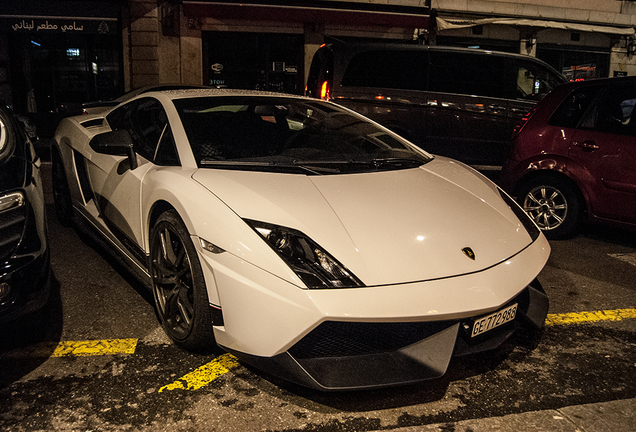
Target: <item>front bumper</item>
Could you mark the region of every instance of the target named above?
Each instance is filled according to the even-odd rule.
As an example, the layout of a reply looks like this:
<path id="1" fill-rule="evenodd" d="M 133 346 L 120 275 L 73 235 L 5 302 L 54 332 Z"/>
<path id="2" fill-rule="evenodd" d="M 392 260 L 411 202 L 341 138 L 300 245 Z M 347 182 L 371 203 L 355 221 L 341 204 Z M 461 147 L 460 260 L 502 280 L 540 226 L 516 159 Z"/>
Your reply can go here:
<path id="1" fill-rule="evenodd" d="M 503 307 L 518 303 L 516 318 L 512 321 L 473 338 L 470 333 L 476 318 L 431 322 L 393 323 L 372 323 L 325 321 L 285 352 L 272 357 L 259 357 L 229 350 L 243 361 L 278 377 L 318 390 L 343 390 L 384 387 L 418 382 L 438 378 L 444 375 L 452 356 L 457 356 L 495 349 L 520 328 L 534 330 L 542 328 L 548 311 L 548 299 L 536 278 L 527 288 Z"/>
<path id="2" fill-rule="evenodd" d="M 50 290 L 50 251 L 48 242 L 44 198 L 39 171 L 34 170 L 30 183 L 20 190 L 25 195 L 25 203 L 20 207 L 3 212 L 0 216 L 0 323 L 8 323 L 29 315 L 42 309 L 48 301 Z"/>
<path id="3" fill-rule="evenodd" d="M 17 261 L 5 263 L 10 270 L 0 276 L 0 284 L 6 293 L 0 300 L 0 323 L 4 324 L 15 321 L 40 310 L 47 304 L 50 293 L 50 277 L 49 254 L 48 248 L 44 253 L 22 262 Z"/>
<path id="4" fill-rule="evenodd" d="M 548 308 L 548 299 L 535 279 L 548 260 L 550 248 L 546 238 L 541 235 L 537 240 L 508 260 L 478 272 L 454 277 L 406 284 L 357 288 L 313 290 L 302 289 L 228 254 L 201 254 L 210 302 L 221 307 L 222 320 L 215 321 L 214 333 L 217 344 L 245 362 L 287 380 L 322 390 L 338 390 L 389 386 L 437 378 L 444 374 L 452 356 L 492 349 L 501 344 L 524 322 L 536 328 L 542 327 Z M 519 305 L 515 320 L 473 338 L 465 334 L 475 320 L 492 314 L 515 303 Z"/>

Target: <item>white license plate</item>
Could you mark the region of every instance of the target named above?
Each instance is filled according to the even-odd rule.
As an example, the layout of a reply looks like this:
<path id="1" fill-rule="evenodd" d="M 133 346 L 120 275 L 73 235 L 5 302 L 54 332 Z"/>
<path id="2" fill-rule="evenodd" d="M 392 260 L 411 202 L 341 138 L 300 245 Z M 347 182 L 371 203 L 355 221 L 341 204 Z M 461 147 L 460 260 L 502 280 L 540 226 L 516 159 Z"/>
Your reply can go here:
<path id="1" fill-rule="evenodd" d="M 504 324 L 515 319 L 518 304 L 514 304 L 506 308 L 487 316 L 477 320 L 473 326 L 471 337 L 475 337 Z"/>

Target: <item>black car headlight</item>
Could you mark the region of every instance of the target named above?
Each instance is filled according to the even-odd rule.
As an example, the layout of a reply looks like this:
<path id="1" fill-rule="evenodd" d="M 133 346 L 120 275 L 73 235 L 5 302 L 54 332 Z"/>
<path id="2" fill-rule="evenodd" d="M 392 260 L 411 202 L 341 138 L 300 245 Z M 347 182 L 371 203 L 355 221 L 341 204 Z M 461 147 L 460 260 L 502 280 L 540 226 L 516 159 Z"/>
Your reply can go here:
<path id="1" fill-rule="evenodd" d="M 502 198 L 514 213 L 525 228 L 528 233 L 534 242 L 539 236 L 541 231 L 534 222 L 522 208 L 506 193 L 502 189 L 498 188 L 498 190 Z"/>
<path id="2" fill-rule="evenodd" d="M 20 207 L 25 204 L 25 198 L 23 192 L 16 192 L 12 193 L 0 196 L 0 213 Z"/>
<path id="3" fill-rule="evenodd" d="M 365 285 L 332 256 L 315 242 L 298 230 L 252 220 L 245 220 L 290 267 L 305 284 L 309 288 L 317 289 L 324 288 L 340 288 L 361 287 Z"/>
<path id="4" fill-rule="evenodd" d="M 0 193 L 0 263 L 7 259 L 15 254 L 18 248 L 23 241 L 27 219 L 27 215 L 28 207 L 25 195 L 20 191 L 9 193 L 3 195 Z"/>

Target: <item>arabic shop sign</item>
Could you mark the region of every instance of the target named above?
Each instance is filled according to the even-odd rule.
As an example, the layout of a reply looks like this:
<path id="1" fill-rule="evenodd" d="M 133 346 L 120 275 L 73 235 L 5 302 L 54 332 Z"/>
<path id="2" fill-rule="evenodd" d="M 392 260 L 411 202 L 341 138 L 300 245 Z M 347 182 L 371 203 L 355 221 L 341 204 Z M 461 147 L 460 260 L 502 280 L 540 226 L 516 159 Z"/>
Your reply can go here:
<path id="1" fill-rule="evenodd" d="M 18 18 L 0 18 L 0 28 L 5 31 L 10 32 L 24 32 L 41 34 L 44 33 L 68 33 L 101 34 L 115 34 L 117 27 L 117 20 L 109 18 L 99 19 L 68 19 L 46 18 L 20 17 Z"/>

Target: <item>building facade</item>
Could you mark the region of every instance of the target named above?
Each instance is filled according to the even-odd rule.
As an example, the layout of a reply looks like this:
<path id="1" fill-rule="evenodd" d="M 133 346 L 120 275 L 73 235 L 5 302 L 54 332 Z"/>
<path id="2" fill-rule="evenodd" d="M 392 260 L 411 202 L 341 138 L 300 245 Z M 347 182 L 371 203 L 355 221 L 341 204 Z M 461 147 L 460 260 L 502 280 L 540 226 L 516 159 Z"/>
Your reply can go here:
<path id="1" fill-rule="evenodd" d="M 611 0 L 530 0 L 526 1 L 508 0 L 489 1 L 485 0 L 432 0 L 432 5 L 436 12 L 436 43 L 464 46 L 478 46 L 534 56 L 546 61 L 570 79 L 584 79 L 614 76 L 636 75 L 635 41 L 636 13 L 636 2 Z"/>
<path id="2" fill-rule="evenodd" d="M 166 0 L 130 0 L 130 23 L 124 37 L 124 63 L 130 65 L 127 75 L 132 88 L 159 82 L 177 82 L 280 91 L 295 93 L 303 93 L 306 73 L 314 53 L 322 43 L 337 40 L 388 40 L 414 42 L 414 29 L 425 29 L 430 23 L 428 0 L 409 5 L 404 2 L 298 1 L 256 1 L 252 2 L 183 0 L 178 2 Z"/>
<path id="3" fill-rule="evenodd" d="M 220 87 L 270 90 L 302 94 L 311 59 L 321 44 L 336 41 L 377 41 L 474 47 L 520 53 L 544 59 L 571 80 L 636 74 L 636 1 L 618 0 L 351 0 L 247 0 L 31 0 L 27 2 L 13 2 L 0 8 L 0 101 L 10 105 L 19 113 L 34 116 L 43 135 L 51 134 L 57 120 L 82 102 L 112 98 L 132 89 L 160 83 L 202 84 Z"/>
<path id="4" fill-rule="evenodd" d="M 31 118 L 43 135 L 51 136 L 61 116 L 70 107 L 89 100 L 109 99 L 122 93 L 125 87 L 122 71 L 122 1 L 93 1 L 31 0 L 21 2 L 5 0 L 0 7 L 0 102 L 10 106 L 18 113 Z"/>
<path id="5" fill-rule="evenodd" d="M 574 2 L 563 0 L 470 0 L 298 1 L 294 2 L 258 1 L 247 2 L 202 0 L 184 0 L 177 3 L 164 0 L 131 0 L 130 4 L 145 5 L 144 15 L 131 14 L 133 20 L 155 21 L 160 34 L 158 38 L 155 76 L 136 73 L 134 56 L 128 63 L 133 64 L 129 80 L 132 88 L 155 81 L 178 81 L 224 87 L 239 87 L 301 93 L 312 56 L 320 44 L 338 40 L 349 41 L 376 41 L 432 44 L 473 47 L 520 53 L 543 59 L 572 80 L 636 74 L 635 42 L 636 2 L 612 0 L 581 0 Z M 181 55 L 168 55 L 179 50 Z"/>

